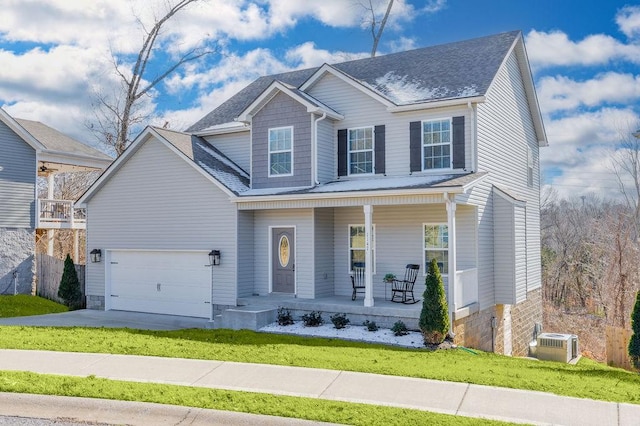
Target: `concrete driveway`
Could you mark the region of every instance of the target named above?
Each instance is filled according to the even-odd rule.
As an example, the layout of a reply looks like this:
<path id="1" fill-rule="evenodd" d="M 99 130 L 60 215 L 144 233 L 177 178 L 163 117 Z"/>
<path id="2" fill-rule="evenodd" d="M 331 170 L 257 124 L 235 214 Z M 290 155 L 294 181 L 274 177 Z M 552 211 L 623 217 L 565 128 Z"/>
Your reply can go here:
<path id="1" fill-rule="evenodd" d="M 0 325 L 46 326 L 69 327 L 79 326 L 86 327 L 126 328 L 152 330 L 172 330 L 192 328 L 212 328 L 213 323 L 207 319 L 177 316 L 119 311 L 108 311 L 90 310 L 86 309 L 61 313 L 22 317 L 0 318 Z"/>

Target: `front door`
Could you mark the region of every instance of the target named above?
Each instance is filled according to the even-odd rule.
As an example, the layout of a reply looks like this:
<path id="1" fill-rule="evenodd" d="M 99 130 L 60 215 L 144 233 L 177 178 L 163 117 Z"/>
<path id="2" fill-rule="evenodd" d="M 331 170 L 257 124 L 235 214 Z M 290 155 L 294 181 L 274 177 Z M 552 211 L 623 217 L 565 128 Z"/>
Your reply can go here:
<path id="1" fill-rule="evenodd" d="M 282 293 L 295 293 L 295 257 L 294 234 L 294 228 L 272 228 L 272 291 Z"/>

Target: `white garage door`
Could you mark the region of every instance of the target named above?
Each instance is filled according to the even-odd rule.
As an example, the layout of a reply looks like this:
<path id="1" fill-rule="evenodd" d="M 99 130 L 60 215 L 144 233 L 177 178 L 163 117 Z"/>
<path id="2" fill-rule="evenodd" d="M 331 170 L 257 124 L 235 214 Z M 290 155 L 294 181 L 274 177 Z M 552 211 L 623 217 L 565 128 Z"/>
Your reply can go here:
<path id="1" fill-rule="evenodd" d="M 107 295 L 110 301 L 110 309 L 209 318 L 211 311 L 211 268 L 204 265 L 208 264 L 208 252 L 164 251 L 111 251 L 108 261 L 110 288 Z"/>

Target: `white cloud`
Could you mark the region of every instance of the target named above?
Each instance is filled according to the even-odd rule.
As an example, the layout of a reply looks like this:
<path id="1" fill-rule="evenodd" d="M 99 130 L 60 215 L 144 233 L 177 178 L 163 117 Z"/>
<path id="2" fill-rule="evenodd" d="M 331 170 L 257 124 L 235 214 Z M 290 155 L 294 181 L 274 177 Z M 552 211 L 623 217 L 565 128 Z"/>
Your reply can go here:
<path id="1" fill-rule="evenodd" d="M 640 6 L 626 6 L 620 10 L 616 16 L 616 22 L 621 30 L 627 37 L 632 38 L 636 38 L 640 36 Z"/>
<path id="2" fill-rule="evenodd" d="M 428 0 L 422 10 L 426 13 L 436 13 L 445 8 L 446 8 L 447 4 L 447 0 Z"/>
<path id="3" fill-rule="evenodd" d="M 542 163 L 547 167 L 573 167 L 584 163 L 585 159 L 593 155 L 592 150 L 605 146 L 612 147 L 620 142 L 622 136 L 633 124 L 638 122 L 638 115 L 631 109 L 604 108 L 598 111 L 572 115 L 556 120 L 547 120 L 545 124 L 550 146 L 541 150 Z"/>
<path id="4" fill-rule="evenodd" d="M 532 30 L 526 35 L 526 42 L 529 59 L 533 68 L 538 69 L 545 67 L 578 65 L 587 66 L 604 65 L 613 60 L 623 60 L 635 63 L 640 63 L 640 45 L 632 44 L 626 44 L 609 35 L 599 34 L 591 35 L 578 42 L 571 41 L 566 34 L 560 31 L 554 31 L 549 33 Z"/>
<path id="5" fill-rule="evenodd" d="M 624 74 L 613 72 L 606 72 L 586 81 L 578 81 L 562 75 L 544 77 L 539 80 L 537 86 L 539 99 L 542 110 L 546 113 L 583 107 L 592 107 L 607 103 L 623 103 L 632 102 L 640 99 L 640 75 Z"/>
<path id="6" fill-rule="evenodd" d="M 317 49 L 313 42 L 307 42 L 287 50 L 285 57 L 288 62 L 291 63 L 294 68 L 301 69 L 319 66 L 325 63 L 331 64 L 368 57 L 370 53 L 352 53 L 341 51 L 336 51 L 332 52 L 324 49 Z"/>
<path id="7" fill-rule="evenodd" d="M 407 37 L 401 37 L 391 41 L 387 43 L 389 47 L 391 52 L 401 52 L 417 48 L 416 39 Z"/>

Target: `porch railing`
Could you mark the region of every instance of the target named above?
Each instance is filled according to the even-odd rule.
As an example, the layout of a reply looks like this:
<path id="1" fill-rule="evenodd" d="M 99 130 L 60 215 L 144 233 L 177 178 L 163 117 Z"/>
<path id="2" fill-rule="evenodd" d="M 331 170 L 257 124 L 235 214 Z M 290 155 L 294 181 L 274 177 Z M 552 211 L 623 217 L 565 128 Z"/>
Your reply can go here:
<path id="1" fill-rule="evenodd" d="M 456 281 L 455 304 L 457 308 L 462 308 L 478 301 L 478 283 L 477 268 L 472 268 L 470 269 L 456 271 Z"/>
<path id="2" fill-rule="evenodd" d="M 73 201 L 65 200 L 43 199 L 39 199 L 36 204 L 37 208 L 36 214 L 37 222 L 36 227 L 43 229 L 86 229 L 86 209 L 73 208 Z"/>

